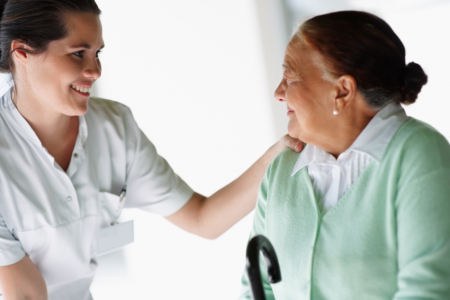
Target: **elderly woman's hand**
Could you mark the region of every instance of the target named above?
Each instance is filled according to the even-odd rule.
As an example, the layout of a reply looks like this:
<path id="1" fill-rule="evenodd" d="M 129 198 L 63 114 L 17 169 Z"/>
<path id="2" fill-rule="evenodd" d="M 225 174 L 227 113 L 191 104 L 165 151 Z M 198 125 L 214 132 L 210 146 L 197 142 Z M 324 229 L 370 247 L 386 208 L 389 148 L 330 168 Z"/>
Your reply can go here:
<path id="1" fill-rule="evenodd" d="M 279 145 L 284 148 L 288 148 L 288 147 L 297 152 L 299 152 L 304 148 L 304 144 L 301 140 L 294 138 L 293 138 L 289 135 L 287 134 L 281 138 L 278 142 Z"/>

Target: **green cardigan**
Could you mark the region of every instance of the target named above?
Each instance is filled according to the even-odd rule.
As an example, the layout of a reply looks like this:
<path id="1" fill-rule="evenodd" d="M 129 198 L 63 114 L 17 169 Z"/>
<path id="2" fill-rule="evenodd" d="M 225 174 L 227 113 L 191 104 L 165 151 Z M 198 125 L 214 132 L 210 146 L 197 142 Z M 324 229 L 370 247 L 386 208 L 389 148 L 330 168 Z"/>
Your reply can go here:
<path id="1" fill-rule="evenodd" d="M 260 187 L 252 234 L 264 234 L 273 244 L 280 263 L 282 278 L 280 283 L 269 285 L 264 274 L 263 278 L 267 299 L 287 300 L 300 299 L 341 299 L 345 300 L 394 299 L 450 299 L 450 146 L 446 139 L 429 125 L 411 118 L 397 131 L 386 149 L 380 162 L 372 161 L 348 191 L 328 213 L 321 215 L 306 167 L 291 177 L 292 170 L 300 154 L 285 149 L 270 165 Z M 250 299 L 250 288 L 244 273 L 241 299 Z"/>

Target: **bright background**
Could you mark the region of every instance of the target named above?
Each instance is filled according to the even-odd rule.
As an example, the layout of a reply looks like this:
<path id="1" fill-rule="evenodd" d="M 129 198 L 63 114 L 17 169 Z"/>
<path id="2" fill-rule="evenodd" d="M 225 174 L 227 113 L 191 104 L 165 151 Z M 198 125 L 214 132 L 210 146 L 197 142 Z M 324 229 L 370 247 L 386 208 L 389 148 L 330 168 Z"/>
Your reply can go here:
<path id="1" fill-rule="evenodd" d="M 272 95 L 281 77 L 281 66 L 284 50 L 295 21 L 317 14 L 343 9 L 359 9 L 376 13 L 389 23 L 405 44 L 408 62 L 412 60 L 421 64 L 429 76 L 429 82 L 424 88 L 417 103 L 407 108 L 408 114 L 431 124 L 450 139 L 448 81 L 450 39 L 445 35 L 450 25 L 450 1 L 388 0 L 333 0 L 323 1 L 235 0 L 219 1 L 203 0 L 129 1 L 96 0 L 101 8 L 106 47 L 101 56 L 104 68 L 102 77 L 97 84 L 96 95 L 122 102 L 130 106 L 140 126 L 175 170 L 198 192 L 209 195 L 238 176 L 286 131 L 287 118 L 285 105 L 276 102 Z M 135 219 L 135 243 L 121 251 L 99 259 L 98 273 L 91 290 L 96 299 L 237 299 L 240 292 L 240 278 L 244 268 L 246 243 L 251 226 L 251 215 L 215 241 L 208 241 L 186 233 L 173 226 L 160 217 L 139 211 L 125 211 L 123 219 Z"/>
<path id="2" fill-rule="evenodd" d="M 287 119 L 285 106 L 276 102 L 271 96 L 281 77 L 281 65 L 284 49 L 295 22 L 306 17 L 335 10 L 354 9 L 372 12 L 385 19 L 399 36 L 407 49 L 407 60 L 420 63 L 429 76 L 429 82 L 423 89 L 417 103 L 407 108 L 408 114 L 431 124 L 450 139 L 450 100 L 448 95 L 450 63 L 449 59 L 450 41 L 447 32 L 450 27 L 450 2 L 442 0 L 214 0 L 127 0 L 96 0 L 101 10 L 106 47 L 101 55 L 103 75 L 94 87 L 93 95 L 118 101 L 130 106 L 139 125 L 179 175 L 197 192 L 209 195 L 236 178 L 286 132 Z M 125 210 L 121 220 L 135 219 L 135 243 L 121 250 L 98 259 L 98 273 L 91 288 L 95 299 L 169 299 L 238 299 L 240 288 L 240 278 L 244 268 L 246 243 L 251 226 L 251 214 L 215 241 L 205 240 L 184 232 L 157 216 L 137 210 Z M 8 86 L 3 78 L 0 91 L 4 91 Z"/>

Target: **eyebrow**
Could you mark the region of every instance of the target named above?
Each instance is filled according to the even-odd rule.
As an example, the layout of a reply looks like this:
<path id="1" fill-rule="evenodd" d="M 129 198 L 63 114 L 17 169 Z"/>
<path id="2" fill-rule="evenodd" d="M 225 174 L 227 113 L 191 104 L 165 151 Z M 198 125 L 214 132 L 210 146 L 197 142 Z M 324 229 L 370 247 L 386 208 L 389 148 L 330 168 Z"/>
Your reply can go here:
<path id="1" fill-rule="evenodd" d="M 91 45 L 84 43 L 79 44 L 73 45 L 69 48 L 81 48 L 90 49 L 92 48 Z M 106 46 L 104 45 L 103 45 L 99 48 L 102 49 Z"/>

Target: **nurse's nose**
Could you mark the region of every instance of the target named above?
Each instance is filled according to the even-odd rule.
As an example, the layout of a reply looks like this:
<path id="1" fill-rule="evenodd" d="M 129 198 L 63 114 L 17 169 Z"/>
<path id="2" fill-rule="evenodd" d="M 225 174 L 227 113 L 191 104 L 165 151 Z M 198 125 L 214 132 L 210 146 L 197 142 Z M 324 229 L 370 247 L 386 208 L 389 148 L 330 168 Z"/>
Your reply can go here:
<path id="1" fill-rule="evenodd" d="M 97 58 L 94 60 L 95 59 L 91 59 L 87 62 L 86 63 L 85 69 L 83 71 L 83 75 L 87 78 L 94 80 L 97 80 L 101 75 L 101 64 L 99 59 Z"/>

